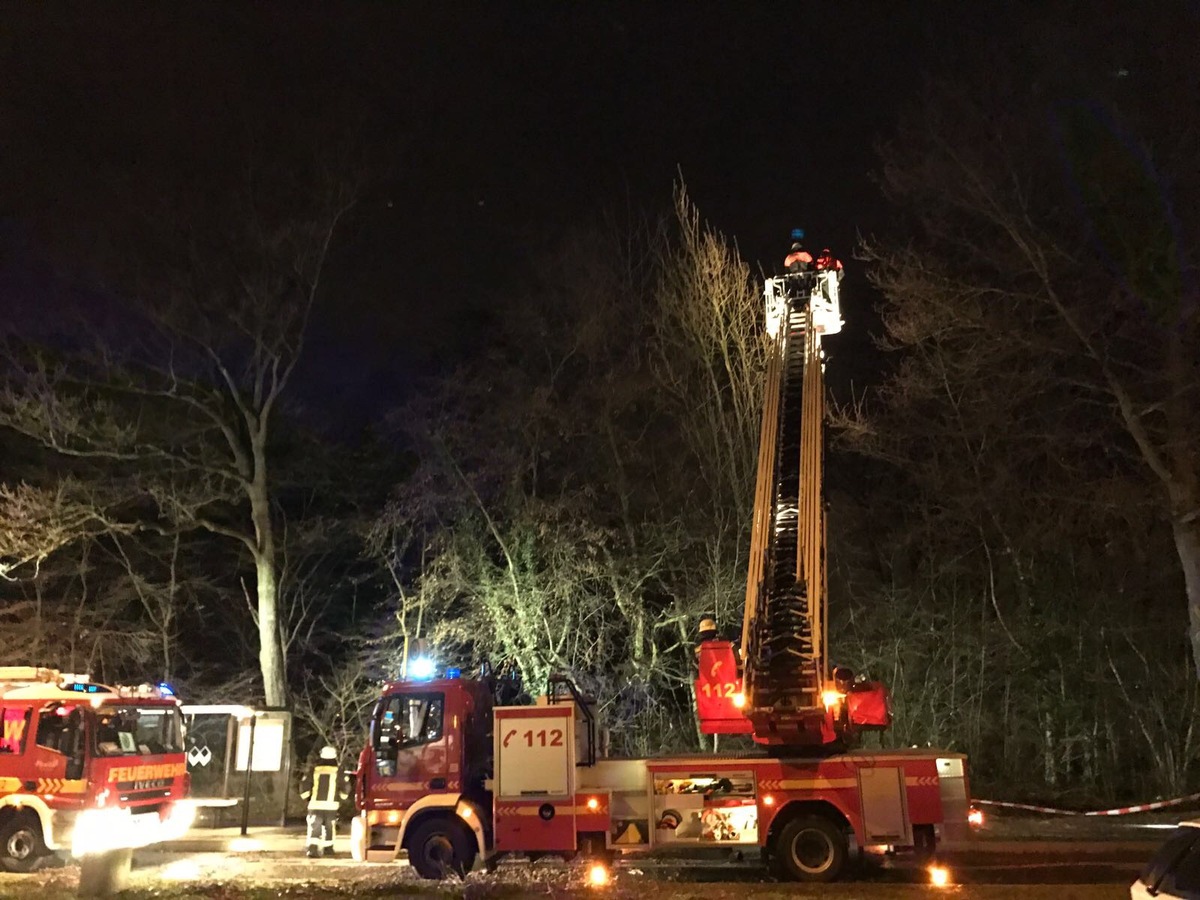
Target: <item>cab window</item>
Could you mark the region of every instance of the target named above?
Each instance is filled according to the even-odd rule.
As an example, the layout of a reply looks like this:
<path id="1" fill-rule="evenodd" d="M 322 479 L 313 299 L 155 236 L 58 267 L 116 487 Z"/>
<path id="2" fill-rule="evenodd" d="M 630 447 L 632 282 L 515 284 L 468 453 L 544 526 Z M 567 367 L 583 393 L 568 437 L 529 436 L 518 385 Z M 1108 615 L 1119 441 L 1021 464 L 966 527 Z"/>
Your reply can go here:
<path id="1" fill-rule="evenodd" d="M 443 732 L 444 694 L 422 694 L 418 695 L 403 695 L 387 697 L 382 703 L 376 724 L 376 746 L 381 749 L 392 749 L 399 750 L 439 741 Z"/>
<path id="2" fill-rule="evenodd" d="M 166 707 L 121 706 L 117 707 L 104 707 L 96 712 L 95 751 L 99 756 L 150 755 L 184 752 L 180 713 L 177 709 Z"/>
<path id="3" fill-rule="evenodd" d="M 82 721 L 82 715 L 77 707 L 55 703 L 42 709 L 39 714 L 36 735 L 36 745 L 66 755 L 73 755 L 77 752 Z"/>

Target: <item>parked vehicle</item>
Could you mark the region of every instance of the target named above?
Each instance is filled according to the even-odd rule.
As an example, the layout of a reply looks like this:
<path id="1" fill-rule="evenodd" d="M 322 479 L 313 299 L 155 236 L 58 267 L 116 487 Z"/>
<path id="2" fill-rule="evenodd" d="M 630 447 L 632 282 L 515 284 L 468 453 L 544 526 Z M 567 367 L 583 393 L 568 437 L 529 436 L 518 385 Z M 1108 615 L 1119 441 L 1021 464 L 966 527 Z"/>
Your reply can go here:
<path id="1" fill-rule="evenodd" d="M 0 866 L 14 872 L 31 871 L 42 857 L 58 852 L 79 857 L 133 848 L 180 837 L 192 823 L 193 809 L 187 800 L 188 778 L 178 702 L 168 689 L 147 685 L 131 688 L 111 687 L 42 667 L 0 667 Z"/>
<path id="2" fill-rule="evenodd" d="M 497 706 L 493 679 L 460 678 L 456 671 L 446 678 L 388 683 L 372 715 L 370 739 L 360 755 L 351 846 L 355 860 L 394 860 L 402 849 L 419 875 L 434 879 L 469 871 L 479 858 L 489 866 L 506 853 L 602 858 L 622 852 L 698 847 L 757 848 L 782 877 L 802 881 L 830 881 L 844 875 L 855 848 L 877 847 L 931 854 L 941 839 L 967 836 L 968 790 L 964 755 L 924 749 L 822 753 L 802 750 L 776 756 L 760 753 L 608 760 L 598 753 L 593 705 L 578 695 L 566 679 L 555 679 L 534 705 Z"/>
<path id="3" fill-rule="evenodd" d="M 1131 900 L 1147 900 L 1152 897 L 1161 900 L 1200 900 L 1200 821 L 1188 821 L 1181 824 L 1162 845 L 1130 888 Z"/>

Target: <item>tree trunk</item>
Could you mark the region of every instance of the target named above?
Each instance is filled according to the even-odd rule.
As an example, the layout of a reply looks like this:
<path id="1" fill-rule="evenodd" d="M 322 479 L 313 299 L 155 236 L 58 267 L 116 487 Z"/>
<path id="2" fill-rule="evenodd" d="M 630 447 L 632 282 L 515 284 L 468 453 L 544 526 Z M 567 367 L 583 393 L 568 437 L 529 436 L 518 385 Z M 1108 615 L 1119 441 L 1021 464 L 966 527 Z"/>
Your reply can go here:
<path id="1" fill-rule="evenodd" d="M 286 705 L 286 684 L 284 660 L 279 627 L 277 582 L 273 556 L 262 553 L 255 558 L 257 574 L 257 608 L 260 645 L 259 654 L 260 668 L 263 680 L 265 703 L 271 707 L 281 707 Z"/>
<path id="2" fill-rule="evenodd" d="M 1173 532 L 1178 556 L 1183 570 L 1189 620 L 1189 633 L 1194 667 L 1200 679 L 1200 521 L 1193 517 L 1177 519 L 1173 522 Z"/>
<path id="3" fill-rule="evenodd" d="M 265 448 L 262 441 L 255 441 L 254 448 L 255 476 L 249 494 L 256 541 L 255 563 L 257 579 L 257 615 L 260 646 L 259 658 L 266 705 L 272 707 L 285 707 L 287 699 L 286 674 L 278 607 L 278 590 L 273 529 L 267 485 Z"/>
<path id="4" fill-rule="evenodd" d="M 1055 746 L 1053 730 L 1054 721 L 1051 713 L 1045 713 L 1043 717 L 1043 774 L 1044 782 L 1049 786 L 1055 786 L 1057 782 L 1056 776 L 1057 772 Z"/>

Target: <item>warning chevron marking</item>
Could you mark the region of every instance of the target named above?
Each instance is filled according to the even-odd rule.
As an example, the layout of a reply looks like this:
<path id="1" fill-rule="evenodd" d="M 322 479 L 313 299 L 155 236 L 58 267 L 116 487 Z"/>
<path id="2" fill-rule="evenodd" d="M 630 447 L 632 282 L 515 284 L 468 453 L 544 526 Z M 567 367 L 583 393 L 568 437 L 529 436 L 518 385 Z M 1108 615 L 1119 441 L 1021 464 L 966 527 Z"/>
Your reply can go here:
<path id="1" fill-rule="evenodd" d="M 836 779 L 818 778 L 793 780 L 784 779 L 779 782 L 780 790 L 825 790 L 851 788 L 857 786 L 857 780 L 853 778 L 840 778 Z"/>
<path id="2" fill-rule="evenodd" d="M 83 793 L 86 789 L 86 783 L 82 780 L 73 780 L 54 778 L 39 778 L 37 782 L 36 792 L 40 794 Z"/>
<path id="3" fill-rule="evenodd" d="M 832 790 L 856 787 L 858 781 L 853 778 L 818 778 L 804 779 L 760 779 L 758 783 L 760 791 L 781 790 Z"/>

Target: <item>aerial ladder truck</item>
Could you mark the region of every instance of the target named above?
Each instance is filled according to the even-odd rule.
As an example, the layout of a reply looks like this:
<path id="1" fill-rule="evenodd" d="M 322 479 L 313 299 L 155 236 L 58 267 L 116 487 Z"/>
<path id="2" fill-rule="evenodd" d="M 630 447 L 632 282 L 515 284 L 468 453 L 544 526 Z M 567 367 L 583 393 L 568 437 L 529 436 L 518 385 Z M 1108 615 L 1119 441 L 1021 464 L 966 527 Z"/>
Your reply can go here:
<path id="1" fill-rule="evenodd" d="M 939 840 L 966 837 L 969 805 L 964 755 L 928 749 L 852 750 L 859 732 L 890 723 L 886 692 L 880 684 L 857 680 L 845 669 L 831 668 L 828 658 L 823 463 L 824 397 L 822 339 L 841 328 L 836 272 L 809 271 L 768 279 L 765 286 L 766 326 L 772 345 L 767 373 L 744 621 L 739 649 L 730 641 L 701 642 L 696 693 L 700 725 L 707 734 L 749 734 L 760 747 L 750 752 L 637 759 L 605 758 L 598 752 L 594 706 L 563 676 L 551 677 L 545 696 L 518 706 L 512 674 L 486 672 L 472 679 L 451 668 L 441 677 L 411 678 L 386 684 L 372 715 L 368 740 L 359 757 L 350 851 L 358 860 L 388 862 L 405 853 L 417 872 L 428 879 L 466 873 L 479 861 L 490 867 L 504 854 L 594 856 L 694 847 L 761 848 L 761 857 L 787 879 L 826 882 L 840 877 L 856 849 L 933 851 Z"/>

